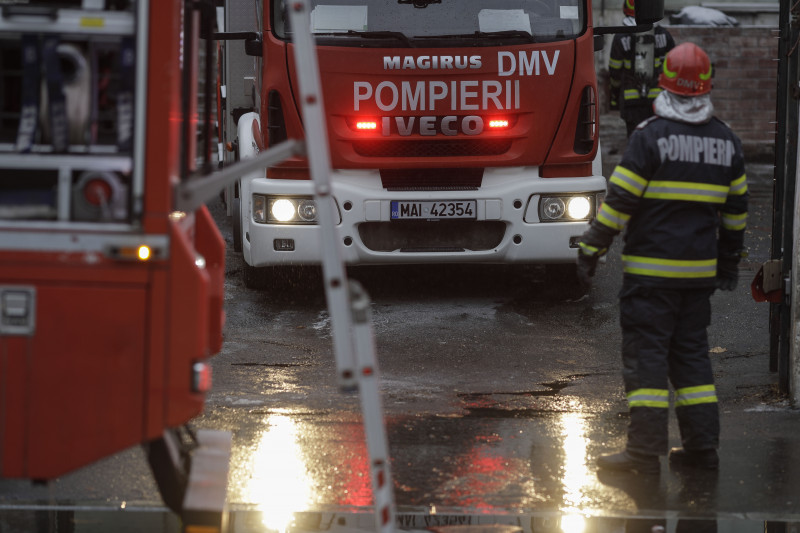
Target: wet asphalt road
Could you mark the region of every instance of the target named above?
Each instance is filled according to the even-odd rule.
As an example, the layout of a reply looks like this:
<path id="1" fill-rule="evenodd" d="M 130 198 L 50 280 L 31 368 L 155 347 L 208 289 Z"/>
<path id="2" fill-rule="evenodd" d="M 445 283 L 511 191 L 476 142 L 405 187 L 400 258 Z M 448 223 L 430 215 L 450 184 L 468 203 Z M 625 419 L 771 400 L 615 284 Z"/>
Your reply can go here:
<path id="1" fill-rule="evenodd" d="M 766 522 L 800 522 L 800 415 L 776 390 L 777 376 L 768 371 L 768 308 L 751 300 L 748 287 L 758 265 L 769 256 L 772 166 L 754 163 L 747 167 L 753 196 L 747 239 L 750 257 L 742 264 L 738 289 L 713 297 L 714 319 L 709 331 L 722 414 L 721 471 L 714 476 L 671 472 L 664 461 L 660 478 L 598 477 L 594 463 L 597 455 L 622 448 L 628 419 L 620 374 L 617 292 L 621 282 L 618 242 L 598 272 L 591 295 L 575 301 L 565 288 L 546 283 L 542 270 L 488 266 L 355 268 L 349 274 L 363 283 L 370 296 L 397 504 L 407 530 L 438 523 L 475 523 L 481 515 L 485 521 L 522 523 L 530 531 L 650 531 L 651 524 L 664 523 L 669 531 L 732 531 L 790 531 L 768 528 Z M 223 351 L 214 360 L 214 387 L 195 426 L 231 430 L 234 443 L 228 496 L 237 532 L 285 527 L 293 513 L 340 512 L 338 526 L 353 526 L 351 512 L 368 512 L 371 500 L 366 451 L 357 396 L 340 393 L 336 382 L 329 319 L 319 279 L 309 274 L 281 295 L 246 290 L 239 279 L 240 260 L 229 249 L 226 282 L 227 323 Z M 16 531 L 8 523 L 9 510 L 22 504 L 98 506 L 115 509 L 158 509 L 158 495 L 138 447 L 41 487 L 0 480 L 0 531 Z M 605 124 L 604 161 L 607 175 L 618 157 L 620 123 Z M 210 205 L 230 245 L 230 226 L 220 202 Z M 677 425 L 672 417 L 671 441 L 678 446 Z M 583 529 L 569 521 L 594 516 Z M 679 520 L 691 520 L 689 529 L 677 529 Z M 306 523 L 301 520 L 297 530 L 317 530 Z M 311 513 L 312 521 L 332 518 Z"/>

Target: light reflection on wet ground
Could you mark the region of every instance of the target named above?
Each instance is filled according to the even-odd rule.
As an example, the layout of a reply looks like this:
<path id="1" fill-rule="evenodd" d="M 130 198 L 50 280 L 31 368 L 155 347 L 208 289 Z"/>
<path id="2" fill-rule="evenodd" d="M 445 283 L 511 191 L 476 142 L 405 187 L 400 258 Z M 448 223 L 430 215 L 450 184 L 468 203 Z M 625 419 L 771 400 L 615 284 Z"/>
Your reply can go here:
<path id="1" fill-rule="evenodd" d="M 780 436 L 781 420 L 792 422 L 782 427 L 789 433 L 797 423 L 796 413 L 788 409 L 773 411 L 774 434 L 767 429 L 755 449 L 746 429 L 728 426 L 723 435 L 722 468 L 719 473 L 670 471 L 664 458 L 661 476 L 599 475 L 593 462 L 599 454 L 622 447 L 627 419 L 612 408 L 583 405 L 577 397 L 563 396 L 546 405 L 536 394 L 465 395 L 463 413 L 440 416 L 391 415 L 386 418 L 391 452 L 396 501 L 399 509 L 458 509 L 460 514 L 527 513 L 551 513 L 577 533 L 585 518 L 617 516 L 696 519 L 726 517 L 739 527 L 720 531 L 745 532 L 754 519 L 763 529 L 766 518 L 800 521 L 800 490 L 795 483 L 799 450 L 793 435 Z M 288 523 L 292 514 L 329 508 L 365 510 L 371 505 L 367 455 L 358 413 L 316 413 L 312 416 L 283 412 L 265 413 L 256 433 L 237 436 L 249 442 L 232 461 L 230 500 L 235 507 L 264 512 L 266 525 L 275 530 Z M 513 399 L 507 413 L 497 398 Z"/>

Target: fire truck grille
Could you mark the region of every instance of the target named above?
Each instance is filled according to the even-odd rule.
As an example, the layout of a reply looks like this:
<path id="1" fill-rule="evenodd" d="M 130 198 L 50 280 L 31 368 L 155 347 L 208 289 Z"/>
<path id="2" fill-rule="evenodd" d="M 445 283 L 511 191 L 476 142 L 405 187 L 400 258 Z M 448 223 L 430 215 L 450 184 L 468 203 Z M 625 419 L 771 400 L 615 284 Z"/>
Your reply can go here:
<path id="1" fill-rule="evenodd" d="M 393 221 L 391 222 L 372 222 L 359 224 L 359 234 L 365 246 L 373 251 L 380 252 L 398 251 L 403 252 L 456 252 L 489 250 L 499 245 L 505 233 L 506 225 L 499 221 Z"/>
<path id="2" fill-rule="evenodd" d="M 412 141 L 362 141 L 353 143 L 354 150 L 358 155 L 366 157 L 418 157 L 422 158 L 439 157 L 497 156 L 503 154 L 511 148 L 511 139 L 483 139 L 479 140 L 467 139 L 465 140 L 448 140 L 432 141 L 428 140 Z"/>
<path id="3" fill-rule="evenodd" d="M 422 168 L 420 169 L 381 169 L 380 174 L 383 187 L 389 190 L 477 190 L 482 184 L 483 168 Z"/>

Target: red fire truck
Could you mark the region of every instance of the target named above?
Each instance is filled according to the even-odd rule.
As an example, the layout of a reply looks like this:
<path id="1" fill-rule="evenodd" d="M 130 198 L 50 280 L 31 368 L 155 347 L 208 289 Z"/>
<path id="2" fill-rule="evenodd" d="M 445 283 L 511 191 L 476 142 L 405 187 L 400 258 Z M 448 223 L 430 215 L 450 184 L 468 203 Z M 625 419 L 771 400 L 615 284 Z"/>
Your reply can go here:
<path id="1" fill-rule="evenodd" d="M 144 444 L 166 504 L 185 515 L 209 506 L 197 499 L 193 474 L 214 455 L 218 476 L 206 476 L 204 494 L 214 493 L 217 507 L 224 502 L 230 435 L 189 431 L 185 424 L 202 411 L 210 380 L 209 358 L 222 348 L 224 243 L 205 206 L 189 212 L 175 210 L 177 192 L 183 184 L 198 179 L 209 162 L 211 112 L 198 113 L 198 76 L 204 72 L 213 90 L 212 69 L 198 68 L 198 46 L 205 41 L 208 54 L 216 13 L 213 3 L 176 0 L 65 0 L 57 2 L 2 3 L 0 14 L 0 477 L 49 480 L 134 445 Z"/>
<path id="2" fill-rule="evenodd" d="M 598 147 L 598 110 L 594 52 L 602 47 L 602 33 L 643 31 L 663 15 L 663 1 L 637 2 L 637 27 L 592 28 L 591 2 L 584 0 L 499 0 L 488 3 L 478 0 L 316 0 L 312 3 L 311 26 L 318 48 L 333 172 L 331 200 L 338 217 L 337 234 L 347 264 L 468 263 L 544 264 L 559 277 L 574 272 L 577 242 L 602 199 L 606 188 Z M 249 158 L 284 139 L 303 137 L 297 90 L 297 69 L 291 53 L 293 32 L 283 0 L 226 0 L 226 39 L 241 38 L 245 43 L 227 43 L 223 106 L 227 118 L 222 136 L 230 161 Z M 279 267 L 320 263 L 323 247 L 306 159 L 297 157 L 278 165 L 242 176 L 237 186 L 227 192 L 233 222 L 235 250 L 243 252 L 243 280 L 249 287 L 263 287 L 275 279 Z"/>

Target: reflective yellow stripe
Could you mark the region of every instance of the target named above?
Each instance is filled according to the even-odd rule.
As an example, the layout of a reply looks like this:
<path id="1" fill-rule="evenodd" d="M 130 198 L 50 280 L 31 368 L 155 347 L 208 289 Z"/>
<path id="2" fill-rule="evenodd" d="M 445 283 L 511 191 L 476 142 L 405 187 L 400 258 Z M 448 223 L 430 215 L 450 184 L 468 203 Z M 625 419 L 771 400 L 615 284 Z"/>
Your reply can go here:
<path id="1" fill-rule="evenodd" d="M 591 246 L 580 241 L 579 245 L 581 252 L 585 255 L 594 256 L 596 255 L 601 256 L 608 252 L 608 248 L 602 248 L 602 249 L 595 247 Z"/>
<path id="2" fill-rule="evenodd" d="M 718 401 L 715 390 L 715 386 L 713 384 L 709 385 L 705 385 L 676 389 L 676 401 L 675 406 L 679 407 L 710 403 L 717 403 Z"/>
<path id="3" fill-rule="evenodd" d="M 637 389 L 627 393 L 627 396 L 629 407 L 644 407 L 665 408 L 669 408 L 669 402 L 668 398 L 669 392 L 665 389 Z"/>
<path id="4" fill-rule="evenodd" d="M 663 91 L 659 88 L 650 88 L 648 92 L 648 98 L 655 98 Z"/>
<path id="5" fill-rule="evenodd" d="M 617 166 L 614 171 L 609 181 L 614 184 L 622 188 L 640 198 L 648 184 L 647 180 L 633 172 L 621 166 Z"/>
<path id="6" fill-rule="evenodd" d="M 624 62 L 624 66 L 626 69 L 630 69 L 632 68 L 632 64 L 631 60 L 627 59 L 625 59 Z"/>
<path id="7" fill-rule="evenodd" d="M 670 181 L 650 181 L 644 195 L 645 198 L 656 199 L 689 201 L 722 204 L 726 201 L 729 190 L 729 186 L 692 182 Z"/>
<path id="8" fill-rule="evenodd" d="M 622 255 L 624 272 L 633 274 L 669 278 L 703 278 L 716 276 L 716 259 L 696 260 L 677 260 L 627 255 Z"/>
<path id="9" fill-rule="evenodd" d="M 621 68 L 623 63 L 622 60 L 613 59 L 609 59 L 609 68 L 613 68 L 617 69 Z"/>
<path id="10" fill-rule="evenodd" d="M 597 215 L 597 221 L 612 229 L 620 231 L 625 227 L 630 218 L 630 215 L 616 210 L 610 207 L 607 203 L 603 203 Z"/>
<path id="11" fill-rule="evenodd" d="M 666 77 L 670 79 L 674 79 L 677 75 L 677 71 L 670 71 L 668 65 L 668 61 L 664 61 L 663 68 L 663 72 Z"/>
<path id="12" fill-rule="evenodd" d="M 640 96 L 639 91 L 630 89 L 624 91 L 624 99 L 627 100 L 636 99 L 640 98 Z"/>
<path id="13" fill-rule="evenodd" d="M 746 179 L 746 175 L 744 174 L 731 182 L 729 192 L 730 195 L 741 195 L 745 194 L 748 190 Z"/>
<path id="14" fill-rule="evenodd" d="M 746 225 L 747 213 L 737 214 L 731 214 L 723 212 L 721 216 L 721 223 L 723 228 L 736 231 L 745 229 Z"/>

